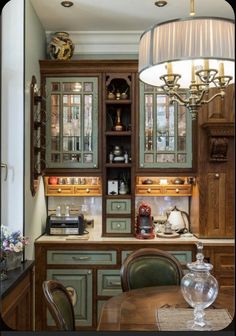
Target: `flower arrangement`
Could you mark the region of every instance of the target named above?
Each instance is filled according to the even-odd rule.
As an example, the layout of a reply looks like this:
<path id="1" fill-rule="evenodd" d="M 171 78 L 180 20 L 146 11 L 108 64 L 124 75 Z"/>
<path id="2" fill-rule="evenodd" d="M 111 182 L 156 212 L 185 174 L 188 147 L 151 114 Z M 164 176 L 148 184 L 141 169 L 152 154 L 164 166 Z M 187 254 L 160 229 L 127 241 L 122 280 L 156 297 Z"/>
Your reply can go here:
<path id="1" fill-rule="evenodd" d="M 3 257 L 9 254 L 14 252 L 17 253 L 22 252 L 24 248 L 29 242 L 28 238 L 23 236 L 21 232 L 17 231 L 11 232 L 7 227 L 2 225 L 1 228 L 1 257 Z"/>

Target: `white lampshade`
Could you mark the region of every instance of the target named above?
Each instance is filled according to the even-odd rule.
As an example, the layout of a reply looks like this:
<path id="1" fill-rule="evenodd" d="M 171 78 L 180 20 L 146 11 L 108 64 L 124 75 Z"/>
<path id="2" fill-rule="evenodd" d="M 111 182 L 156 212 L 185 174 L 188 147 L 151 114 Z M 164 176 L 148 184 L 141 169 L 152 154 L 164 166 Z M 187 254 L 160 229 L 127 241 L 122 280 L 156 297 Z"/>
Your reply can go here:
<path id="1" fill-rule="evenodd" d="M 206 68 L 220 70 L 221 74 L 232 76 L 234 81 L 234 56 L 235 48 L 234 41 L 235 37 L 234 32 L 234 21 L 221 18 L 207 17 L 191 18 L 170 21 L 155 25 L 143 33 L 140 39 L 139 50 L 139 78 L 145 83 L 156 86 L 160 86 L 164 84 L 160 79 L 160 76 L 168 73 L 167 68 L 167 63 L 171 62 L 171 72 L 175 74 L 180 74 L 181 78 L 178 82 L 184 89 L 190 85 L 193 75 L 193 70 L 200 70 Z"/>

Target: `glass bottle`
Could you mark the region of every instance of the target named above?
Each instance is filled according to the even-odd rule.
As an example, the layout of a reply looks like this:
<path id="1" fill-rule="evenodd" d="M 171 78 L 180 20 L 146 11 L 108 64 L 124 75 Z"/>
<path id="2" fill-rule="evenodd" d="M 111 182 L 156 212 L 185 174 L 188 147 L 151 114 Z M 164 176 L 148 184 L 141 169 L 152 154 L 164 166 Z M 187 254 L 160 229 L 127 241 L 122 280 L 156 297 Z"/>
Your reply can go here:
<path id="1" fill-rule="evenodd" d="M 212 327 L 209 321 L 206 321 L 204 317 L 204 309 L 210 306 L 215 300 L 218 294 L 218 283 L 216 279 L 210 274 L 210 270 L 214 267 L 209 263 L 204 263 L 204 256 L 202 252 L 203 246 L 202 242 L 197 242 L 197 250 L 196 261 L 192 263 L 188 263 L 187 266 L 189 268 L 190 272 L 183 277 L 181 281 L 181 290 L 184 298 L 190 306 L 194 308 L 194 319 L 187 322 L 187 328 L 190 330 L 197 330 L 201 331 L 208 330 L 212 330 Z"/>

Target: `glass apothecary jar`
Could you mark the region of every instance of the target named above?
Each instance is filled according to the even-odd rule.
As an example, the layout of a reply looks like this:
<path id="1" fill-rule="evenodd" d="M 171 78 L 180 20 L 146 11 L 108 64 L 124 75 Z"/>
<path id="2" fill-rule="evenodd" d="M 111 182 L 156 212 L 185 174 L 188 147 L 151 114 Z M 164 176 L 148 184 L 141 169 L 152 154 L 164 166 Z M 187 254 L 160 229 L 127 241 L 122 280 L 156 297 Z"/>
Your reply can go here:
<path id="1" fill-rule="evenodd" d="M 181 290 L 184 298 L 190 306 L 194 308 L 194 319 L 187 322 L 187 328 L 190 330 L 197 330 L 202 331 L 207 330 L 211 330 L 212 328 L 210 321 L 206 321 L 204 317 L 205 315 L 204 309 L 210 306 L 215 300 L 218 294 L 218 283 L 214 276 L 211 275 L 210 272 L 214 266 L 209 263 L 204 263 L 204 256 L 202 252 L 203 248 L 203 244 L 199 241 L 197 244 L 197 250 L 196 261 L 192 263 L 188 263 L 187 266 L 189 268 L 190 272 L 183 277 L 181 281 Z"/>

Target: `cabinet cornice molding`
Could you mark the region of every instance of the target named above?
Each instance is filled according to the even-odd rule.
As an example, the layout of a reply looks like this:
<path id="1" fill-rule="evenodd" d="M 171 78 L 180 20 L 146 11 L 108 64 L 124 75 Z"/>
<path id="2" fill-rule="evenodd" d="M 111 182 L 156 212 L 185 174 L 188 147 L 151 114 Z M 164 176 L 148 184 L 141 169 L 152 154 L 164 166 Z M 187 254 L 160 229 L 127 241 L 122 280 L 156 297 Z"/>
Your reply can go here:
<path id="1" fill-rule="evenodd" d="M 124 55 L 131 54 L 138 55 L 138 49 L 139 39 L 142 32 L 138 31 L 68 31 L 69 34 L 75 46 L 74 53 L 74 59 L 82 55 L 107 55 L 105 54 L 114 55 Z M 46 33 L 47 43 L 50 39 L 50 35 L 55 32 L 47 31 Z"/>

